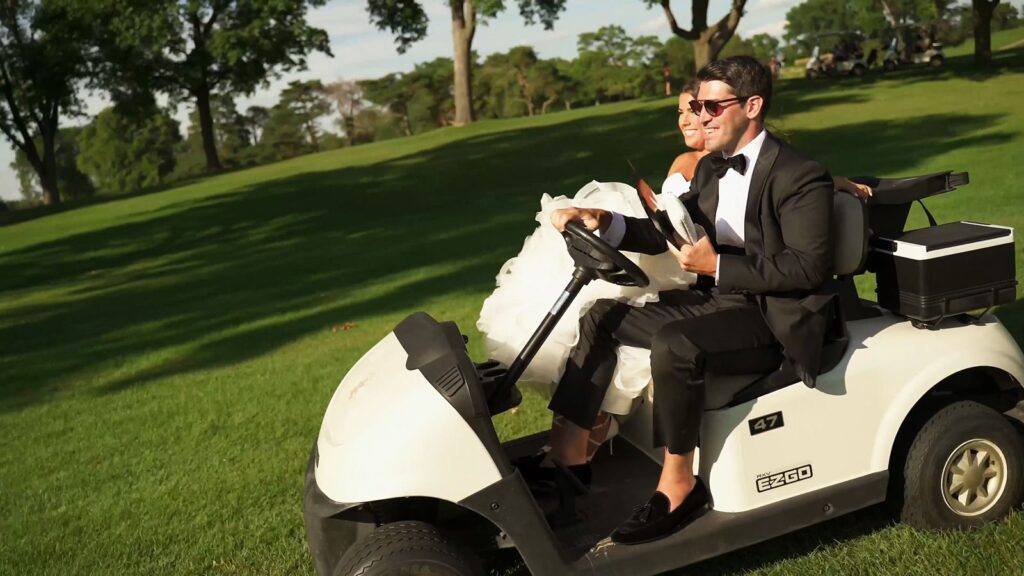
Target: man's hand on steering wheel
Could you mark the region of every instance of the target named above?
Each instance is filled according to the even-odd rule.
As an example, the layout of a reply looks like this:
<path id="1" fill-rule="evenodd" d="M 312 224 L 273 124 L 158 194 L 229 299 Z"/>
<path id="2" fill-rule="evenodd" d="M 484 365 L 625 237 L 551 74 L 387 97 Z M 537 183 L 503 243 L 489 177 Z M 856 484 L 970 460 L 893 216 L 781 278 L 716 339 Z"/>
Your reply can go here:
<path id="1" fill-rule="evenodd" d="M 594 208 L 579 208 L 571 207 L 553 210 L 550 218 L 552 225 L 560 232 L 564 232 L 568 222 L 575 220 L 580 221 L 588 230 L 592 231 L 599 230 L 603 231 L 607 229 L 612 220 L 611 213 L 605 210 Z"/>

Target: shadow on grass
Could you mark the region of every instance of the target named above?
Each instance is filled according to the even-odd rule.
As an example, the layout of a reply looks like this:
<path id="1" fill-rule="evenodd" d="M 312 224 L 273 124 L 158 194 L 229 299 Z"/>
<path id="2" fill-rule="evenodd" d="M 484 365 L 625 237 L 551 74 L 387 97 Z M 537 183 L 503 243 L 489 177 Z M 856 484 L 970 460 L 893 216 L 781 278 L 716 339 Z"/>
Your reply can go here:
<path id="1" fill-rule="evenodd" d="M 0 255 L 0 298 L 53 288 L 70 291 L 45 302 L 32 302 L 3 312 L 0 339 L 4 344 L 0 358 L 0 410 L 15 410 L 44 400 L 71 383 L 92 377 L 90 386 L 101 392 L 116 391 L 166 377 L 252 359 L 302 336 L 341 323 L 415 309 L 428 299 L 489 292 L 502 261 L 514 254 L 533 227 L 540 194 L 570 194 L 591 178 L 620 180 L 629 173 L 623 157 L 665 158 L 664 150 L 674 146 L 674 126 L 659 109 L 580 119 L 552 127 L 529 128 L 465 139 L 422 153 L 372 165 L 306 174 L 252 185 L 248 190 L 180 203 L 148 214 L 144 217 Z"/>

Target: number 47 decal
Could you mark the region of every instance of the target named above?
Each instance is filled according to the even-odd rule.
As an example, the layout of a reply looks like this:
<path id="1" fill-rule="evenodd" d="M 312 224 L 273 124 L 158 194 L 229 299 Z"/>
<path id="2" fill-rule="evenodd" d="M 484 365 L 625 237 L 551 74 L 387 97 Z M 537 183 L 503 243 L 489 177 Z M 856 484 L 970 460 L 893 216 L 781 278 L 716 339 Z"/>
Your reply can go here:
<path id="1" fill-rule="evenodd" d="M 780 428 L 784 426 L 783 413 L 780 411 L 749 420 L 748 421 L 751 436 L 755 435 L 775 429 Z"/>

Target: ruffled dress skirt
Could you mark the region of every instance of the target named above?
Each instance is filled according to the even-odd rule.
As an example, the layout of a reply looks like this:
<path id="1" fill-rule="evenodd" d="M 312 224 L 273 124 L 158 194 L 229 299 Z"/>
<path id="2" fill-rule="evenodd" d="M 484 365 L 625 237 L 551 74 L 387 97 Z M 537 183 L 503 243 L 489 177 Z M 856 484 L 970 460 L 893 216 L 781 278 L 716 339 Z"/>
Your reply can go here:
<path id="1" fill-rule="evenodd" d="M 485 338 L 485 346 L 490 357 L 510 366 L 570 280 L 574 267 L 561 236 L 550 223 L 550 214 L 555 209 L 573 206 L 604 209 L 635 217 L 646 217 L 635 188 L 624 184 L 592 181 L 580 189 L 572 198 L 543 196 L 536 218 L 539 227 L 526 239 L 520 253 L 503 265 L 496 279 L 497 287 L 483 304 L 477 326 Z M 550 394 L 561 377 L 572 349 L 579 339 L 579 320 L 598 299 L 612 299 L 635 306 L 658 301 L 660 291 L 686 288 L 695 281 L 696 275 L 682 270 L 670 251 L 654 256 L 626 252 L 624 254 L 639 265 L 652 281 L 647 288 L 619 286 L 597 279 L 586 285 L 569 307 L 527 368 L 521 380 Z M 601 409 L 614 414 L 628 414 L 634 402 L 651 383 L 649 349 L 619 346 L 617 367 Z M 657 199 L 682 237 L 693 241 L 697 233 L 675 190 L 668 191 L 664 191 Z M 666 184 L 678 189 L 680 183 L 667 180 Z"/>

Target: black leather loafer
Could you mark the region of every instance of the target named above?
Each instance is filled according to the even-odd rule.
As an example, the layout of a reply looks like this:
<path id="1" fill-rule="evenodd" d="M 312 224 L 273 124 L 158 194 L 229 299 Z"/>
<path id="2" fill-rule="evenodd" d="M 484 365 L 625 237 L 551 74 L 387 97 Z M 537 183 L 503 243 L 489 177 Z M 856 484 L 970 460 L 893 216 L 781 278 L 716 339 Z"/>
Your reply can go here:
<path id="1" fill-rule="evenodd" d="M 670 505 L 668 497 L 660 492 L 655 492 L 646 504 L 635 508 L 631 517 L 611 534 L 611 541 L 620 544 L 638 544 L 657 540 L 677 531 L 698 517 L 706 508 L 708 501 L 708 493 L 702 481 L 698 476 L 695 487 L 686 498 L 675 510 L 669 511 Z"/>

